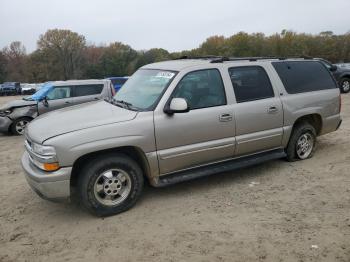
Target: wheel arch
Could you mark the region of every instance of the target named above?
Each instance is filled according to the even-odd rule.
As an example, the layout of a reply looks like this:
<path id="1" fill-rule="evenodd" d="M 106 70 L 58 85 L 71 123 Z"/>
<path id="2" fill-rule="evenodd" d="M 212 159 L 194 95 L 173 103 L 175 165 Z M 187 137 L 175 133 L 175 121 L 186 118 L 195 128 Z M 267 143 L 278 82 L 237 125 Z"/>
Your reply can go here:
<path id="1" fill-rule="evenodd" d="M 109 149 L 101 150 L 89 153 L 84 155 L 80 157 L 74 162 L 71 175 L 70 183 L 71 187 L 76 187 L 79 175 L 79 170 L 87 163 L 93 159 L 98 156 L 114 153 L 124 154 L 134 160 L 139 164 L 145 178 L 148 180 L 151 172 L 147 158 L 144 152 L 140 148 L 133 146 L 124 146 L 120 147 L 114 148 Z"/>
<path id="2" fill-rule="evenodd" d="M 30 121 L 34 120 L 34 117 L 30 116 L 22 116 L 14 119 L 10 119 L 12 120 L 12 122 L 9 126 L 8 128 L 8 132 L 11 133 L 12 131 L 12 129 L 14 122 L 20 119 L 30 119 Z"/>
<path id="3" fill-rule="evenodd" d="M 349 79 L 350 79 L 350 73 L 347 72 L 347 73 L 341 75 L 340 77 L 340 81 L 344 79 L 344 78 Z"/>
<path id="4" fill-rule="evenodd" d="M 301 116 L 295 120 L 294 125 L 293 123 L 292 132 L 295 128 L 295 127 L 301 123 L 306 122 L 310 123 L 315 129 L 316 130 L 316 134 L 317 136 L 321 134 L 322 128 L 323 123 L 321 115 L 317 113 L 311 113 L 313 114 L 309 114 Z"/>

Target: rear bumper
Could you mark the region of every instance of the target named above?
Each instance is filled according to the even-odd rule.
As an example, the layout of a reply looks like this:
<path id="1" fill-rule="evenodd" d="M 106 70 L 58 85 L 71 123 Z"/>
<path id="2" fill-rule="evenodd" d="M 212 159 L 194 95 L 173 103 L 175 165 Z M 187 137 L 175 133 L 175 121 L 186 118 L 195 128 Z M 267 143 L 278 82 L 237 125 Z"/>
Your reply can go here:
<path id="1" fill-rule="evenodd" d="M 9 118 L 5 116 L 4 117 L 0 117 L 0 132 L 5 133 L 9 131 L 9 128 L 12 123 L 12 120 Z"/>
<path id="2" fill-rule="evenodd" d="M 61 200 L 66 199 L 70 197 L 70 179 L 72 168 L 68 167 L 61 168 L 54 172 L 46 172 L 39 169 L 32 164 L 30 160 L 28 152 L 24 152 L 21 162 L 23 168 L 25 172 L 25 177 L 28 183 L 33 190 L 41 197 L 47 200 Z"/>
<path id="3" fill-rule="evenodd" d="M 321 135 L 325 134 L 338 130 L 342 122 L 342 118 L 341 120 L 340 114 L 338 114 L 336 115 L 330 116 L 326 118 L 323 119 Z"/>

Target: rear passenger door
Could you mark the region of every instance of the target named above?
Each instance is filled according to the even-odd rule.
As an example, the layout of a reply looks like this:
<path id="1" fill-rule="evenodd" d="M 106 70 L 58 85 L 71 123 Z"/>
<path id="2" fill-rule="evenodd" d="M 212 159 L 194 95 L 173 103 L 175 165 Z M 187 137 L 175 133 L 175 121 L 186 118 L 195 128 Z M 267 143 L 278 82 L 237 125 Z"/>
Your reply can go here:
<path id="1" fill-rule="evenodd" d="M 104 84 L 100 83 L 102 84 L 92 84 L 78 85 L 74 85 L 73 88 L 74 100 L 74 104 L 79 104 L 87 102 L 101 99 L 101 95 L 104 85 Z"/>
<path id="2" fill-rule="evenodd" d="M 235 108 L 236 130 L 236 149 L 235 154 L 236 156 L 259 152 L 280 147 L 282 143 L 283 129 L 283 112 L 281 100 L 275 93 L 269 78 L 264 68 L 260 66 L 244 66 L 240 67 L 233 67 L 228 69 L 235 95 L 237 104 Z"/>

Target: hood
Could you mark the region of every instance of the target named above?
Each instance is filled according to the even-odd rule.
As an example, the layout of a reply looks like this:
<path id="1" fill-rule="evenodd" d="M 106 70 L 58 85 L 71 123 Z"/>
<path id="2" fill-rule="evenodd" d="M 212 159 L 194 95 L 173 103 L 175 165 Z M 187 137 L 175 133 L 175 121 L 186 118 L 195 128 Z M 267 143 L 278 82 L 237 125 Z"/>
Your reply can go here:
<path id="1" fill-rule="evenodd" d="M 92 102 L 53 111 L 40 116 L 30 123 L 26 129 L 27 135 L 36 142 L 41 143 L 50 138 L 63 134 L 89 128 L 120 122 L 129 121 L 135 118 L 137 114 L 137 112 L 132 111 L 116 106 L 104 101 L 100 101 L 96 102 Z"/>
<path id="2" fill-rule="evenodd" d="M 15 101 L 11 101 L 2 106 L 0 106 L 0 111 L 3 110 L 9 109 L 11 108 L 22 107 L 36 105 L 37 103 L 36 101 L 32 101 L 18 100 L 13 100 Z"/>

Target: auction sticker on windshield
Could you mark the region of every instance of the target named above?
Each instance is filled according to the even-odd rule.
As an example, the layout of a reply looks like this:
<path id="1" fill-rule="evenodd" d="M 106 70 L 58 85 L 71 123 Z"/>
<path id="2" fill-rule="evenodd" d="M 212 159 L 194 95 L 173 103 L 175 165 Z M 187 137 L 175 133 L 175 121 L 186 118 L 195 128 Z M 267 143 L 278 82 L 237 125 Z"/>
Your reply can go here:
<path id="1" fill-rule="evenodd" d="M 156 76 L 156 77 L 170 79 L 175 75 L 175 73 L 166 71 L 160 71 L 162 72 L 158 72 Z"/>

